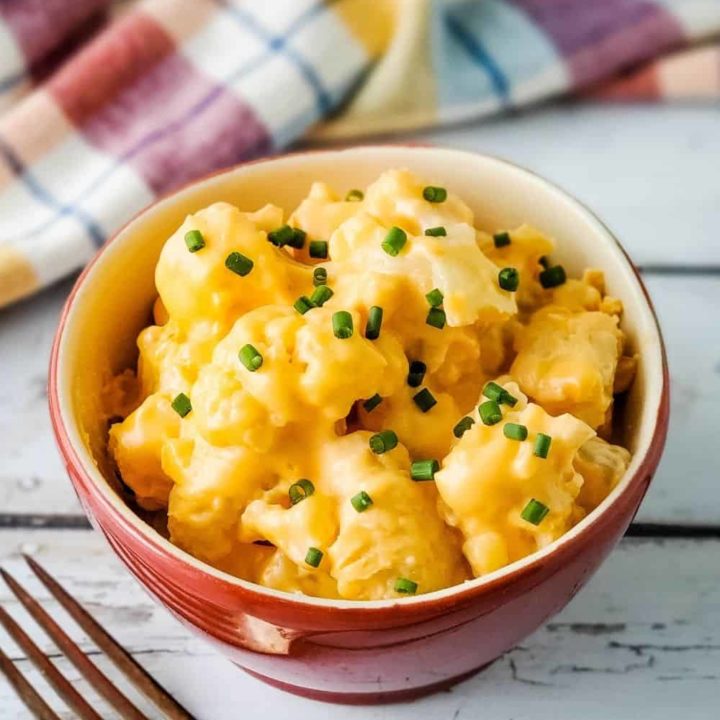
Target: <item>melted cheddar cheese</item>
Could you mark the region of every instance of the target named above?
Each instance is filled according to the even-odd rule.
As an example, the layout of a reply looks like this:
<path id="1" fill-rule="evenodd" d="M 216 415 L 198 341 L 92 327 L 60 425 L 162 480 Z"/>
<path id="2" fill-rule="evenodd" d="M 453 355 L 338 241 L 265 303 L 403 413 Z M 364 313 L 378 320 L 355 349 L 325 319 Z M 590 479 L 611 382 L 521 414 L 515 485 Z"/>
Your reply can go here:
<path id="1" fill-rule="evenodd" d="M 555 242 L 527 224 L 508 231 L 503 243 L 475 228 L 472 211 L 452 192 L 438 203 L 424 199 L 425 184 L 406 170 L 389 170 L 365 190 L 364 198 L 346 200 L 325 183 L 314 183 L 308 195 L 289 216 L 271 204 L 251 214 L 221 202 L 192 214 L 164 244 L 157 264 L 154 324 L 140 331 L 138 364 L 107 383 L 108 413 L 123 418 L 110 427 L 108 448 L 119 473 L 142 509 L 165 512 L 171 542 L 222 570 L 275 589 L 324 597 L 373 600 L 441 589 L 490 572 L 551 543 L 604 499 L 625 472 L 631 455 L 604 440 L 612 429 L 613 396 L 631 385 L 636 359 L 626 353 L 619 301 L 605 295 L 602 274 L 592 270 L 555 288 L 544 287 L 541 273 Z M 478 411 L 491 380 L 503 388 L 497 423 L 486 425 Z M 313 296 L 315 268 L 324 270 L 331 296 L 301 313 L 295 301 Z M 402 228 L 407 241 L 397 254 L 389 254 L 382 245 L 392 227 Z M 428 322 L 429 292 L 441 292 L 441 327 Z M 414 462 L 436 459 L 435 482 L 420 482 Z M 383 308 L 382 326 L 378 338 L 365 337 L 372 307 Z M 391 430 L 398 443 L 381 453 L 373 450 L 373 435 Z M 520 272 L 517 289 L 500 286 L 498 271 L 509 266 Z M 339 311 L 350 313 L 352 334 L 339 338 L 333 323 Z M 238 355 L 248 345 L 263 359 L 259 367 L 248 367 Z M 526 520 L 525 509 L 533 501 L 546 509 L 541 522 Z M 226 260 L 238 252 L 253 264 L 239 274 Z M 539 433 L 552 438 L 547 458 L 534 452 Z M 526 440 L 505 436 L 507 422 L 525 427 Z M 422 377 L 410 384 L 407 376 L 412 362 L 422 362 Z M 288 223 L 294 242 L 284 245 L 274 232 Z M 185 238 L 191 230 L 201 234 L 202 247 L 191 249 Z M 327 241 L 327 258 L 310 251 L 311 241 Z M 444 234 L 424 232 L 442 226 Z"/>

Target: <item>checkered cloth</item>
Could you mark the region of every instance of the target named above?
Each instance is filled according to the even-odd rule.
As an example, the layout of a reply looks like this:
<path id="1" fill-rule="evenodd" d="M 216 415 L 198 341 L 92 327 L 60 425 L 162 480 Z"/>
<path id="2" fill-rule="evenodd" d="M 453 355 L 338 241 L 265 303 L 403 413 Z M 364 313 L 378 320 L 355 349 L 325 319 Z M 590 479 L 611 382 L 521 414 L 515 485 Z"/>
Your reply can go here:
<path id="1" fill-rule="evenodd" d="M 720 47 L 689 47 L 720 32 L 719 0 L 225 0 L 150 0 L 124 4 L 123 12 L 115 13 L 109 0 L 0 0 L 0 306 L 79 269 L 123 222 L 162 193 L 211 170 L 281 150 L 311 130 L 319 138 L 353 137 L 479 117 L 572 91 L 590 92 L 602 98 L 718 98 L 720 86 Z"/>

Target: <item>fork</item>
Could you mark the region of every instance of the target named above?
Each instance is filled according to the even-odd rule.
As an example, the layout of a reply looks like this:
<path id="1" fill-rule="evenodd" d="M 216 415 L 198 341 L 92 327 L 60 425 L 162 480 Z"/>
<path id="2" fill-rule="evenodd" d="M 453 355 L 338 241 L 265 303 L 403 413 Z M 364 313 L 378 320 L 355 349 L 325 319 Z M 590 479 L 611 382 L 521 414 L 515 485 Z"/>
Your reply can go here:
<path id="1" fill-rule="evenodd" d="M 193 716 L 168 694 L 96 620 L 33 558 L 23 555 L 33 572 L 73 619 L 138 689 L 160 709 L 167 720 L 194 720 Z M 0 568 L 0 574 L 22 605 L 96 691 L 110 703 L 124 720 L 148 720 L 147 716 L 142 713 L 85 654 L 48 613 L 6 570 Z M 0 606 L 0 623 L 69 707 L 83 720 L 102 720 L 101 716 L 73 686 L 2 606 Z M 25 705 L 39 720 L 61 720 L 58 716 L 0 648 L 0 669 Z"/>

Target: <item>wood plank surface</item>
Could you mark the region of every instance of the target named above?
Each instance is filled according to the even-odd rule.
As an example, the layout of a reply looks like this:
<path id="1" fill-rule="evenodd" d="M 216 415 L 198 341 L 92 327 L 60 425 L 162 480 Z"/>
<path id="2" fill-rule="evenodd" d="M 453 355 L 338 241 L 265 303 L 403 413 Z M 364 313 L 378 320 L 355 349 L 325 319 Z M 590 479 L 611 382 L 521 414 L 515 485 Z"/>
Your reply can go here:
<path id="1" fill-rule="evenodd" d="M 83 637 L 32 577 L 17 553 L 31 552 L 134 654 L 136 658 L 200 719 L 219 720 L 291 717 L 298 720 L 323 717 L 328 711 L 345 719 L 390 720 L 481 718 L 485 720 L 576 718 L 592 720 L 710 720 L 720 684 L 720 586 L 717 581 L 720 540 L 625 539 L 585 590 L 559 615 L 484 672 L 451 690 L 413 703 L 375 708 L 339 708 L 292 697 L 254 680 L 218 656 L 150 600 L 110 552 L 99 534 L 89 531 L 0 530 L 0 563 L 33 591 L 78 641 Z M 0 720 L 24 720 L 28 717 L 11 695 L 8 686 L 0 680 Z M 20 670 L 28 671 L 29 663 L 5 635 L 0 633 L 0 646 L 15 659 Z M 0 582 L 0 601 L 17 619 L 27 620 L 5 586 Z M 88 641 L 80 644 L 116 679 L 117 674 Z M 57 664 L 90 697 L 94 697 L 64 659 Z M 28 623 L 44 650 L 53 652 L 52 646 Z"/>

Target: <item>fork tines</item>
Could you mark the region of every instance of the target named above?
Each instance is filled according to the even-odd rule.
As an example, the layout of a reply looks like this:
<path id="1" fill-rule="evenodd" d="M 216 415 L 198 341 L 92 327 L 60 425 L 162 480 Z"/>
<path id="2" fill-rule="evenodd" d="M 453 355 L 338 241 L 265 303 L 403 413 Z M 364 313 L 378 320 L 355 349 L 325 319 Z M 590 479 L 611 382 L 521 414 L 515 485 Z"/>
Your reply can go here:
<path id="1" fill-rule="evenodd" d="M 94 642 L 144 695 L 154 702 L 168 720 L 194 720 L 192 716 L 157 683 L 111 635 L 95 621 L 39 563 L 30 557 L 24 556 L 34 573 L 61 605 Z M 85 654 L 39 603 L 6 571 L 0 567 L 0 573 L 11 590 L 28 612 L 92 686 L 115 708 L 122 718 L 129 720 L 148 720 L 145 716 Z M 103 720 L 100 716 L 61 673 L 4 608 L 0 607 L 0 623 L 66 703 L 83 720 Z M 6 655 L 0 649 L 0 669 L 26 705 L 36 717 L 45 720 L 59 720 L 57 715 L 47 704 Z"/>

